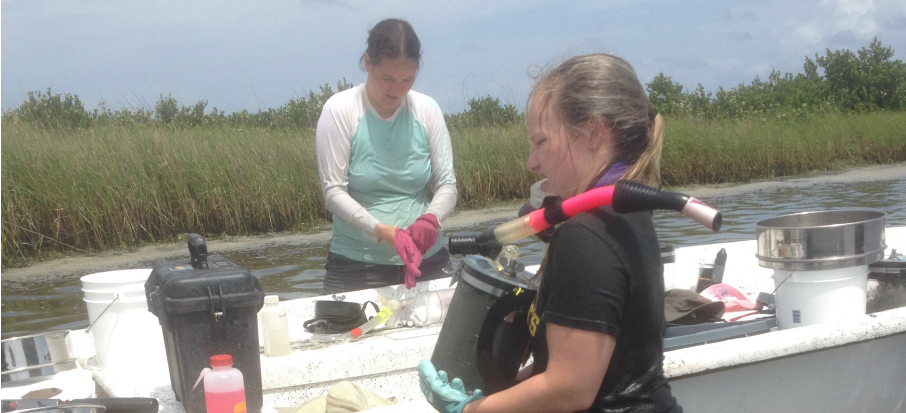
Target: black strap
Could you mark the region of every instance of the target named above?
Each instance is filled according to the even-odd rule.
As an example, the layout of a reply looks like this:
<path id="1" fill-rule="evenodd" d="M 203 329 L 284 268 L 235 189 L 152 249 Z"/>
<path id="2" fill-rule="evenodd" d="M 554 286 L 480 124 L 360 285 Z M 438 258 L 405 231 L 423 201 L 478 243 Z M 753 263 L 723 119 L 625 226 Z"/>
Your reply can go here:
<path id="1" fill-rule="evenodd" d="M 303 327 L 307 332 L 322 334 L 329 334 L 345 332 L 359 326 L 357 321 L 361 319 L 368 305 L 371 304 L 375 310 L 376 313 L 380 311 L 378 305 L 371 301 L 367 301 L 362 306 L 361 310 L 356 315 L 348 317 L 338 316 L 324 316 L 318 317 L 308 320 L 303 323 Z"/>
<path id="2" fill-rule="evenodd" d="M 511 292 L 505 294 L 493 304 L 486 315 L 478 336 L 477 347 L 477 368 L 486 388 L 481 390 L 487 395 L 507 389 L 517 384 L 516 375 L 521 364 L 527 359 L 531 337 L 528 329 L 527 318 L 528 311 L 535 295 L 535 291 L 527 290 L 518 290 L 519 294 Z M 513 323 L 504 323 L 504 319 L 510 314 L 515 312 Z M 497 354 L 495 358 L 495 346 Z"/>
<path id="3" fill-rule="evenodd" d="M 548 196 L 543 199 L 542 203 L 542 207 L 544 210 L 544 217 L 548 224 L 552 226 L 558 224 L 567 220 L 568 218 L 563 211 L 562 206 L 563 199 L 556 196 Z"/>
<path id="4" fill-rule="evenodd" d="M 678 403 L 675 397 L 673 396 L 669 386 L 665 384 L 651 392 L 650 396 L 654 404 L 654 406 L 657 412 L 670 413 L 682 413 L 683 409 Z"/>

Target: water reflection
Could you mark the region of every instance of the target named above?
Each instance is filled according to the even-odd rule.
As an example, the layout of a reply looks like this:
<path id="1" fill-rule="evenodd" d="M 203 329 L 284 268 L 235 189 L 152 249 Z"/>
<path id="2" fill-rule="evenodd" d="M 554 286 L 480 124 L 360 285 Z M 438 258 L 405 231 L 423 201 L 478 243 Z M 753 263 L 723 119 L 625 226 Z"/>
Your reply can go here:
<path id="1" fill-rule="evenodd" d="M 723 212 L 723 231 L 714 233 L 675 212 L 659 211 L 653 215 L 661 242 L 681 246 L 754 239 L 756 222 L 784 214 L 831 209 L 856 208 L 875 208 L 888 212 L 886 226 L 906 226 L 906 176 L 895 180 L 867 182 L 827 182 L 810 185 L 779 186 L 743 192 L 728 187 L 726 193 L 702 197 L 703 201 Z M 4 338 L 50 330 L 82 328 L 87 327 L 87 310 L 82 300 L 81 285 L 77 275 L 51 283 L 34 283 L 2 282 L 2 334 Z M 250 270 L 258 277 L 266 293 L 279 295 L 284 300 L 318 295 L 323 287 L 324 269 L 328 247 L 327 243 L 303 246 L 276 246 L 262 250 L 232 252 L 221 254 Z M 539 261 L 543 245 L 530 238 L 517 243 L 526 262 Z M 456 228 L 457 232 L 480 231 L 509 219 L 500 219 L 465 228 Z M 133 268 L 150 268 L 154 262 L 136 263 Z M 186 259 L 184 256 L 171 259 Z"/>
<path id="2" fill-rule="evenodd" d="M 271 268 L 266 268 L 264 269 L 251 271 L 251 274 L 255 277 L 260 279 L 264 277 L 275 275 L 291 271 L 299 267 L 299 265 L 286 265 L 281 267 Z"/>

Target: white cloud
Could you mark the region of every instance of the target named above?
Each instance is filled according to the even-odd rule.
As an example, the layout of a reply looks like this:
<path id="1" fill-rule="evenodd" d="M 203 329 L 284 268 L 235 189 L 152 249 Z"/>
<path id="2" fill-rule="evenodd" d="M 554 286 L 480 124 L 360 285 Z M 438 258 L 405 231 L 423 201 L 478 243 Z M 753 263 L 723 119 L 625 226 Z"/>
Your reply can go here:
<path id="1" fill-rule="evenodd" d="M 779 28 L 781 33 L 786 32 L 795 34 L 787 39 L 786 44 L 803 44 L 824 48 L 853 47 L 853 44 L 834 45 L 835 39 L 852 39 L 864 46 L 873 38 L 891 30 L 902 31 L 902 27 L 890 27 L 896 22 L 906 20 L 906 3 L 901 0 L 894 1 L 882 0 L 824 0 L 817 4 L 804 3 L 797 13 L 791 14 Z"/>
<path id="2" fill-rule="evenodd" d="M 692 88 L 700 82 L 708 91 L 750 82 L 755 76 L 765 77 L 773 70 L 800 72 L 804 58 L 827 48 L 858 50 L 876 36 L 902 56 L 906 48 L 906 3 L 902 0 L 808 0 L 793 2 L 786 0 L 699 0 L 691 3 L 668 0 L 634 0 L 557 2 L 553 0 L 468 0 L 440 3 L 394 0 L 367 2 L 343 0 L 203 0 L 199 1 L 151 0 L 143 2 L 108 0 L 3 0 L 3 104 L 5 109 L 27 91 L 53 87 L 55 91 L 77 93 L 87 105 L 125 95 L 155 101 L 157 93 L 172 93 L 189 102 L 205 99 L 227 111 L 280 105 L 322 84 L 344 78 L 356 84 L 366 78 L 357 66 L 369 28 L 385 17 L 400 17 L 411 21 L 422 41 L 424 62 L 415 89 L 433 95 L 446 111 L 463 111 L 469 98 L 489 95 L 521 105 L 533 82 L 526 72 L 533 65 L 548 65 L 578 53 L 609 52 L 631 61 L 644 83 L 661 71 Z"/>
<path id="3" fill-rule="evenodd" d="M 875 20 L 877 13 L 872 0 L 826 0 L 823 2 L 834 9 L 834 17 L 832 30 L 839 32 L 850 32 L 856 34 L 861 38 L 870 37 L 877 33 L 878 27 Z"/>
<path id="4" fill-rule="evenodd" d="M 821 44 L 825 36 L 825 29 L 821 27 L 817 22 L 804 22 L 806 23 L 796 24 L 795 34 L 794 39 L 808 45 L 816 45 Z"/>

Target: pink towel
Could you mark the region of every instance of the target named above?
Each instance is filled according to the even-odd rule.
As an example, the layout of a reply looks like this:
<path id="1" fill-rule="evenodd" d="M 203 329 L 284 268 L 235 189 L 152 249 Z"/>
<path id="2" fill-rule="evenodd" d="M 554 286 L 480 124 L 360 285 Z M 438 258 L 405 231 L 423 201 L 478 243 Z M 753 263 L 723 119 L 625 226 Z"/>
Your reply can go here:
<path id="1" fill-rule="evenodd" d="M 713 301 L 723 301 L 727 312 L 743 311 L 748 310 L 753 310 L 757 308 L 757 303 L 751 300 L 743 293 L 731 285 L 721 283 L 712 285 L 708 287 L 699 294 Z"/>

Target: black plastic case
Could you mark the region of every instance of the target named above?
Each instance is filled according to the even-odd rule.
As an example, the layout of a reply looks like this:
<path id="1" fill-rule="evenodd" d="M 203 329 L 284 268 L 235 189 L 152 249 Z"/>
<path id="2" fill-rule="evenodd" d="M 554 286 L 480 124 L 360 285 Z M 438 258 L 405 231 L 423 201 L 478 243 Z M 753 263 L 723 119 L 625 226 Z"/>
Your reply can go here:
<path id="1" fill-rule="evenodd" d="M 207 257 L 207 248 L 203 238 L 197 234 L 189 234 L 188 240 L 190 260 L 162 262 L 156 265 L 144 286 L 149 310 L 158 317 L 164 338 L 172 389 L 189 413 L 206 413 L 203 382 L 193 391 L 193 385 L 204 367 L 210 367 L 210 355 L 231 354 L 234 366 L 243 373 L 247 411 L 251 413 L 260 412 L 263 402 L 257 318 L 257 312 L 262 308 L 264 295 L 259 282 L 249 271 L 220 256 Z"/>

